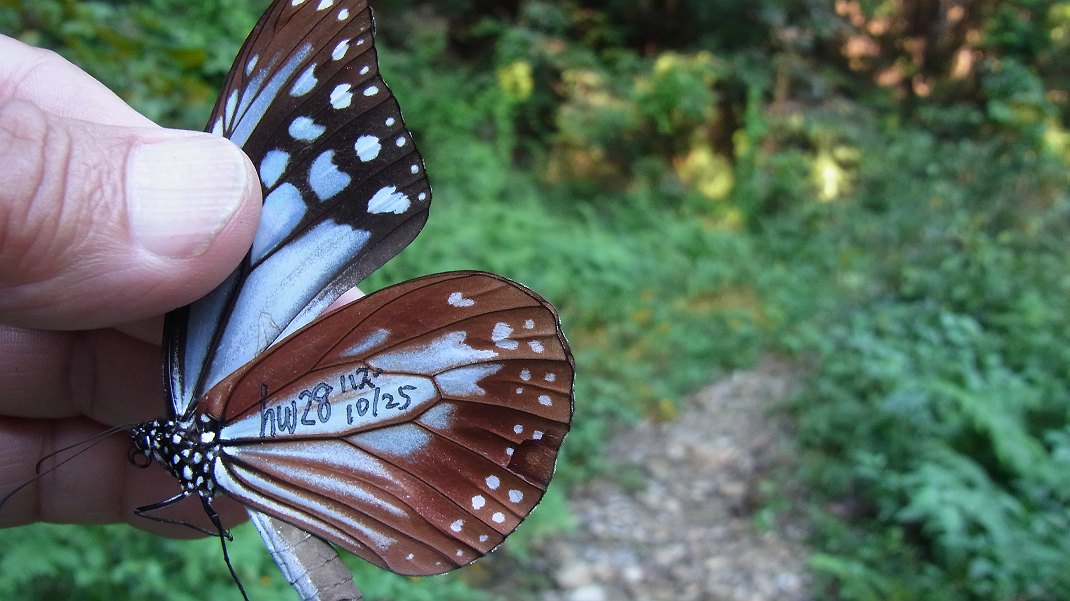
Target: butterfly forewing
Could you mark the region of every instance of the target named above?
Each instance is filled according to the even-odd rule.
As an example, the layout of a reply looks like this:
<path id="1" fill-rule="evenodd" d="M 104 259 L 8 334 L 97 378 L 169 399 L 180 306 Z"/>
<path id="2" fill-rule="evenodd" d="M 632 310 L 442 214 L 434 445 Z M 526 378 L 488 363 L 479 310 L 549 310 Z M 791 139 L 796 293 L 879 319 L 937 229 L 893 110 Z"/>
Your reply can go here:
<path id="1" fill-rule="evenodd" d="M 365 0 L 276 0 L 243 46 L 209 122 L 209 130 L 239 143 L 258 170 L 264 193 L 263 214 L 248 257 L 225 282 L 199 302 L 168 315 L 169 382 L 175 415 L 182 416 L 203 392 L 269 346 L 310 321 L 345 290 L 353 286 L 412 241 L 425 223 L 431 195 L 422 161 L 402 121 L 400 109 L 378 72 L 371 13 Z"/>
<path id="2" fill-rule="evenodd" d="M 403 574 L 434 574 L 464 565 L 495 547 L 533 509 L 547 486 L 572 413 L 573 363 L 553 308 L 530 290 L 498 276 L 471 271 L 424 277 L 378 292 L 318 319 L 216 385 L 197 407 L 222 420 L 223 456 L 215 472 L 220 487 L 244 503 L 335 542 L 374 563 Z"/>

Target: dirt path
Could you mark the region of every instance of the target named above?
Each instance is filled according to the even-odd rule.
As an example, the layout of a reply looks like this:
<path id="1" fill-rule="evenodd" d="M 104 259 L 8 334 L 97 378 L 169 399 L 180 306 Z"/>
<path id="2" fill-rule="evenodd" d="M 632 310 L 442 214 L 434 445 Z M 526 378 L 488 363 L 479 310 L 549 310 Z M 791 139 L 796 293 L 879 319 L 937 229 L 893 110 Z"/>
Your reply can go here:
<path id="1" fill-rule="evenodd" d="M 539 555 L 539 570 L 551 575 L 554 586 L 541 587 L 540 601 L 765 601 L 809 601 L 804 527 L 787 519 L 768 520 L 762 493 L 772 478 L 790 469 L 792 460 L 787 424 L 770 414 L 770 409 L 788 394 L 798 373 L 782 362 L 767 359 L 753 369 L 735 373 L 691 397 L 683 404 L 678 420 L 666 423 L 643 423 L 616 436 L 609 446 L 610 459 L 630 476 L 593 482 L 570 501 L 578 526 L 572 535 L 548 543 Z"/>

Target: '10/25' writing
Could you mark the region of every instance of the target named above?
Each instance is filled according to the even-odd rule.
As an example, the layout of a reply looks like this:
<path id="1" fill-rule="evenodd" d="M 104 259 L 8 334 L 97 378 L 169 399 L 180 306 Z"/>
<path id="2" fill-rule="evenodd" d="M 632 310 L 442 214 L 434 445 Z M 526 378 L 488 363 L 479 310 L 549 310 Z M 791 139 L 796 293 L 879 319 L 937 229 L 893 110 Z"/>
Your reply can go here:
<path id="1" fill-rule="evenodd" d="M 316 386 L 302 391 L 288 404 L 280 404 L 274 407 L 267 407 L 265 399 L 260 402 L 260 436 L 275 436 L 282 433 L 293 435 L 301 425 L 306 428 L 328 423 L 338 399 L 332 404 L 331 396 L 336 388 L 322 380 Z M 386 392 L 373 381 L 383 372 L 363 367 L 339 376 L 339 392 L 344 398 L 356 396 L 360 391 L 369 390 L 368 394 L 361 395 L 351 402 L 345 403 L 346 425 L 351 425 L 359 418 L 370 416 L 376 418 L 380 416 L 380 411 L 403 411 L 410 406 L 412 399 L 408 393 L 418 388 L 410 384 L 398 386 L 394 393 Z"/>

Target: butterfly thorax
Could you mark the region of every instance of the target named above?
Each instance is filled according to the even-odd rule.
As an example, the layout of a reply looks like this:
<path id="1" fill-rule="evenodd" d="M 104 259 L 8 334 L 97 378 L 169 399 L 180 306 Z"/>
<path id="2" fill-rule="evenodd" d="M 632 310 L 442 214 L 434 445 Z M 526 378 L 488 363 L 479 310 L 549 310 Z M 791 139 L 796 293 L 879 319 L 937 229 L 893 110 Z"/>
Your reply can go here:
<path id="1" fill-rule="evenodd" d="M 180 483 L 185 492 L 211 498 L 217 487 L 214 475 L 214 466 L 220 451 L 218 435 L 220 426 L 219 421 L 204 413 L 182 420 L 158 420 L 141 424 L 132 431 L 134 446 L 147 457 L 164 465 Z"/>

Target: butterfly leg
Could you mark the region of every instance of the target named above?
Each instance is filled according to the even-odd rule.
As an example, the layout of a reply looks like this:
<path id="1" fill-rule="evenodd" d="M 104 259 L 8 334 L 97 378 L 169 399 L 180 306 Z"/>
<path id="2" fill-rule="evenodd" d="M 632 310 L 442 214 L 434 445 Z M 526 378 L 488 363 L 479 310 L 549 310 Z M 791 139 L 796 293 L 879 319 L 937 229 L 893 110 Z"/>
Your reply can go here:
<path id="1" fill-rule="evenodd" d="M 240 591 L 244 601 L 250 601 L 245 590 L 243 585 L 235 571 L 231 562 L 227 548 L 226 541 L 233 539 L 229 532 L 223 529 L 218 512 L 212 506 L 208 497 L 201 497 L 202 504 L 212 523 L 216 529 L 216 534 L 219 538 L 221 545 L 225 562 L 233 579 L 237 585 Z"/>
<path id="2" fill-rule="evenodd" d="M 165 508 L 186 498 L 191 493 L 188 491 L 183 491 L 173 497 L 163 501 L 140 507 L 134 509 L 134 513 L 140 517 L 162 523 L 175 524 L 187 527 L 204 534 L 214 536 L 220 533 L 219 532 L 203 528 L 195 524 L 181 520 L 176 520 L 149 515 L 150 512 Z M 223 531 L 226 537 L 233 540 L 229 532 Z"/>

